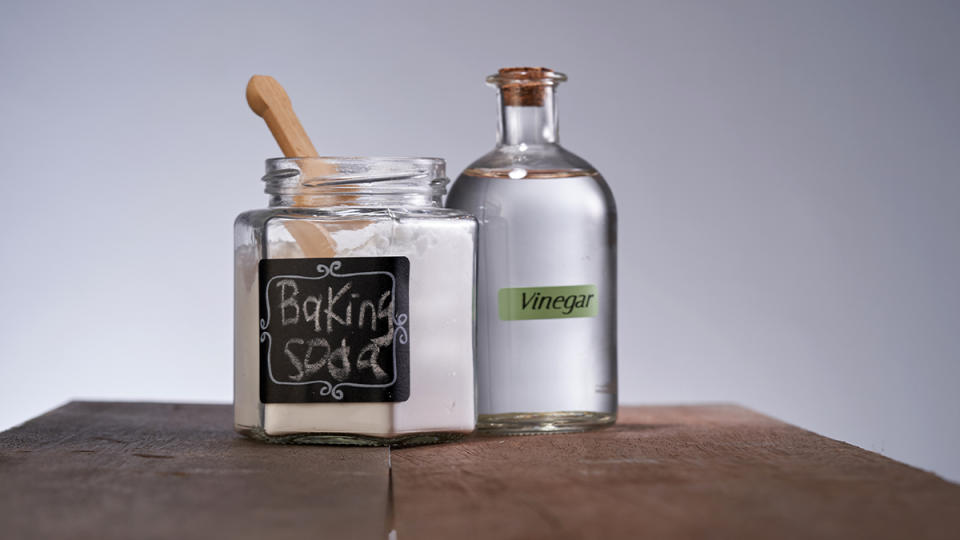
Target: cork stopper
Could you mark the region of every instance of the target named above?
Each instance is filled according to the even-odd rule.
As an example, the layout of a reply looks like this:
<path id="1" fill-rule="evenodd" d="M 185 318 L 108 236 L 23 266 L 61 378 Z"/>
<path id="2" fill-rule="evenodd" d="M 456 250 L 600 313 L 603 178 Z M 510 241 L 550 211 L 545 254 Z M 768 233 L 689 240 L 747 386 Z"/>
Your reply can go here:
<path id="1" fill-rule="evenodd" d="M 501 68 L 498 73 L 487 78 L 487 82 L 500 88 L 504 106 L 543 106 L 546 90 L 567 79 L 566 75 L 544 67 L 512 67 L 510 68 Z"/>

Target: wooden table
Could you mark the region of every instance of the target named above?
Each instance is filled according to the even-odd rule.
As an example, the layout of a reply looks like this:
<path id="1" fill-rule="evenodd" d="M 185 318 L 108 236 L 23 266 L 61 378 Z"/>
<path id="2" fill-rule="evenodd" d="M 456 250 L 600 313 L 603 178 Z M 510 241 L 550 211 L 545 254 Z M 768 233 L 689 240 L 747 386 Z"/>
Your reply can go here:
<path id="1" fill-rule="evenodd" d="M 390 538 L 405 539 L 532 538 L 960 538 L 960 487 L 930 474 L 839 441 L 835 441 L 733 405 L 623 407 L 616 427 L 585 434 L 519 437 L 474 436 L 460 443 L 403 449 L 268 445 L 244 439 L 232 431 L 232 409 L 227 405 L 73 402 L 0 435 L 0 535 L 4 538 Z"/>

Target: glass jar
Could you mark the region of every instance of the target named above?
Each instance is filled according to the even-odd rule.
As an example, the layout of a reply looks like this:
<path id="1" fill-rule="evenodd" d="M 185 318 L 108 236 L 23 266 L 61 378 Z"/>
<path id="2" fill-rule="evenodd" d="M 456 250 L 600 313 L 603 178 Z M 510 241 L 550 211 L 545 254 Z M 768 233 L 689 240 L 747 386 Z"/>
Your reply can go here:
<path id="1" fill-rule="evenodd" d="M 610 425 L 617 417 L 616 257 L 617 233 L 615 199 L 604 178 L 592 165 L 559 145 L 555 89 L 567 77 L 548 68 L 504 68 L 486 80 L 497 89 L 499 125 L 496 147 L 469 165 L 452 186 L 446 205 L 475 214 L 480 221 L 477 295 L 478 373 L 478 428 L 489 432 L 524 433 L 574 431 Z"/>
<path id="2" fill-rule="evenodd" d="M 270 207 L 241 213 L 235 221 L 235 429 L 249 436 L 270 441 L 345 444 L 415 444 L 452 439 L 475 429 L 473 311 L 476 220 L 465 212 L 441 207 L 447 183 L 444 160 L 429 158 L 286 158 L 267 160 L 264 178 Z"/>

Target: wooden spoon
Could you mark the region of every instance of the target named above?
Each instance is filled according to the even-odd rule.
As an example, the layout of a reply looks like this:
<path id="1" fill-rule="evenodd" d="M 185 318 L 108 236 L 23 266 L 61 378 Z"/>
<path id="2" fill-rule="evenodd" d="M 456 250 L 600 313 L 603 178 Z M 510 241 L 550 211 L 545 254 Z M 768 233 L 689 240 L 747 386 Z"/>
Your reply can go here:
<path id="1" fill-rule="evenodd" d="M 285 157 L 296 158 L 319 157 L 317 152 L 293 110 L 291 102 L 283 87 L 272 76 L 254 75 L 248 83 L 246 90 L 246 98 L 249 105 L 256 114 L 264 119 Z M 328 258 L 336 255 L 336 242 L 322 224 L 305 220 L 285 220 L 284 224 L 306 257 Z M 302 164 L 301 177 L 317 177 L 330 175 L 337 172 L 336 167 L 328 163 L 307 161 Z M 304 196 L 294 196 L 294 206 L 309 207 Z"/>

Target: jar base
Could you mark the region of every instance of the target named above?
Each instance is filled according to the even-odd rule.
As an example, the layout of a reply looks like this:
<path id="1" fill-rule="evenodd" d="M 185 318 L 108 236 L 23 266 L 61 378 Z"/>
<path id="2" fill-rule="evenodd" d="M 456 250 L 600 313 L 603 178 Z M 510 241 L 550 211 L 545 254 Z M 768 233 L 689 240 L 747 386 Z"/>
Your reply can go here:
<path id="1" fill-rule="evenodd" d="M 418 432 L 385 437 L 346 433 L 302 433 L 276 436 L 267 434 L 262 428 L 238 427 L 238 432 L 252 439 L 273 444 L 304 444 L 327 445 L 356 446 L 380 446 L 403 447 L 416 446 L 457 441 L 465 437 L 468 433 L 454 432 Z"/>
<path id="2" fill-rule="evenodd" d="M 606 427 L 613 424 L 616 420 L 616 413 L 579 411 L 562 411 L 558 412 L 528 413 L 508 413 L 488 415 L 480 414 L 478 418 L 477 430 L 485 434 L 502 434 L 513 435 L 579 432 Z"/>

